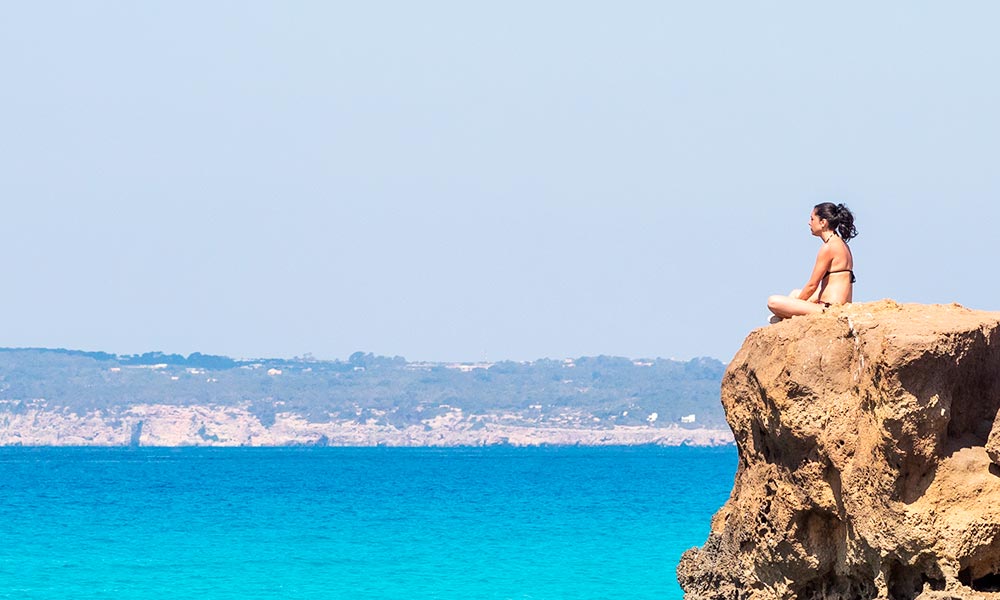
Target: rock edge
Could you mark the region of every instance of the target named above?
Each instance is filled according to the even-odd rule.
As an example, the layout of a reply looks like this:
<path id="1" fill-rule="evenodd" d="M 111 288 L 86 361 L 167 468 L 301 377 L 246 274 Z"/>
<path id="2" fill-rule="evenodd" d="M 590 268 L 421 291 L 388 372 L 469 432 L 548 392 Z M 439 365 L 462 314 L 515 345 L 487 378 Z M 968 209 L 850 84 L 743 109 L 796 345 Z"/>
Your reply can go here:
<path id="1" fill-rule="evenodd" d="M 726 371 L 721 398 L 739 450 L 739 462 L 731 498 L 715 516 L 706 545 L 683 554 L 677 576 L 689 600 L 826 599 L 1000 598 L 1000 490 L 1000 468 L 996 465 L 1000 434 L 995 421 L 1000 403 L 1000 313 L 969 310 L 958 305 L 903 305 L 889 300 L 834 308 L 823 314 L 795 318 L 752 332 Z"/>

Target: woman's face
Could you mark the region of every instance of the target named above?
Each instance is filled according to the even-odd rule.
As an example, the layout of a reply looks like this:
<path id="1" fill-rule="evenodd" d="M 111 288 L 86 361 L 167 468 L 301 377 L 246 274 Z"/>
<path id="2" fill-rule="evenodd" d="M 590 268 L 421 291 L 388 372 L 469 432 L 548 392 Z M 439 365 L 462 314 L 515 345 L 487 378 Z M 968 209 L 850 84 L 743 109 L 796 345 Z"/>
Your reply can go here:
<path id="1" fill-rule="evenodd" d="M 824 219 L 819 218 L 815 210 L 812 210 L 810 218 L 809 225 L 812 235 L 818 236 L 828 228 L 828 221 Z"/>

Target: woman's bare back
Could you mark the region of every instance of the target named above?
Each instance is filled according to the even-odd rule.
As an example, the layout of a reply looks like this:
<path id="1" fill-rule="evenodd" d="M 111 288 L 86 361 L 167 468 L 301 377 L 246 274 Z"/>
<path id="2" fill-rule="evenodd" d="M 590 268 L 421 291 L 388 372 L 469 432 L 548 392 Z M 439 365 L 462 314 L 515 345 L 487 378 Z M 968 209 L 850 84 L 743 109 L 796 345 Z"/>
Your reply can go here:
<path id="1" fill-rule="evenodd" d="M 833 235 L 825 243 L 833 255 L 829 270 L 821 283 L 818 301 L 825 304 L 842 304 L 851 302 L 853 294 L 853 283 L 855 279 L 853 272 L 853 258 L 849 247 L 839 236 Z"/>

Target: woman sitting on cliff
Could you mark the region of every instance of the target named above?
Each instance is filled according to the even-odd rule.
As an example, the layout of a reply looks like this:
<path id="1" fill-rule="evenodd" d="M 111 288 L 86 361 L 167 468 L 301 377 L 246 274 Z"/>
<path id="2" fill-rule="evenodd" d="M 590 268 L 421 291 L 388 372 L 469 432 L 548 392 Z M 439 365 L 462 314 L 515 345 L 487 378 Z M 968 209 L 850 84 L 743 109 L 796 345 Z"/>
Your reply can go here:
<path id="1" fill-rule="evenodd" d="M 774 315 L 772 322 L 798 315 L 803 315 L 820 312 L 832 305 L 852 302 L 854 277 L 852 253 L 846 242 L 857 235 L 853 215 L 845 205 L 826 202 L 816 205 L 811 214 L 809 224 L 812 235 L 820 237 L 823 242 L 818 254 L 812 274 L 803 288 L 794 290 L 788 296 L 774 295 L 768 298 L 768 307 Z"/>

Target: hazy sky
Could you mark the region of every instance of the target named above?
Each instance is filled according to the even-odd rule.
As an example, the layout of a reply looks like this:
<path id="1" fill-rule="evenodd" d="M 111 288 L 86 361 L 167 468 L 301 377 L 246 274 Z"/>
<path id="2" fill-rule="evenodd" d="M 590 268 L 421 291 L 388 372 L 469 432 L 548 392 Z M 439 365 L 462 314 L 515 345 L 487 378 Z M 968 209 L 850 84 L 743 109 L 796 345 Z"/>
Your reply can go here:
<path id="1" fill-rule="evenodd" d="M 0 346 L 46 346 L 128 353 L 154 350 L 252 356 L 343 358 L 358 350 L 422 360 L 526 359 L 588 355 L 730 359 L 750 330 L 767 322 L 766 297 L 804 284 L 819 246 L 806 225 L 813 203 L 844 202 L 857 214 L 855 301 L 956 302 L 978 309 L 1000 310 L 996 269 L 1000 187 L 1000 3 L 994 2 L 440 2 L 123 2 L 6 2 L 0 24 L 0 192 L 3 204 Z"/>

